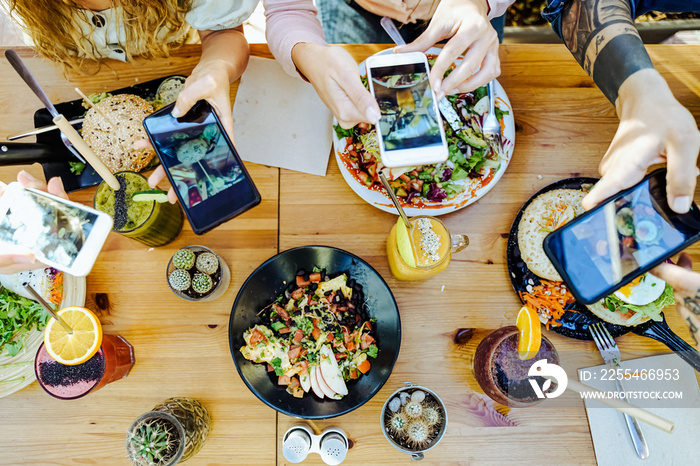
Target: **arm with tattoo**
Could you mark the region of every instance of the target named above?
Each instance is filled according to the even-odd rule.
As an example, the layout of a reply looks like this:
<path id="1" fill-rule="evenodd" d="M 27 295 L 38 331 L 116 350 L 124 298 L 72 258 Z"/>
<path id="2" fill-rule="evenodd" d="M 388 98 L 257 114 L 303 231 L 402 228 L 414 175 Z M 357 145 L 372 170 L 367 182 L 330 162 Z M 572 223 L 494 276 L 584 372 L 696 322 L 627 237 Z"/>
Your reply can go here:
<path id="1" fill-rule="evenodd" d="M 565 44 L 578 62 L 593 79 L 608 99 L 614 104 L 618 96 L 619 87 L 632 75 L 641 69 L 654 68 L 635 27 L 630 6 L 628 0 L 571 0 L 562 12 L 561 31 Z"/>

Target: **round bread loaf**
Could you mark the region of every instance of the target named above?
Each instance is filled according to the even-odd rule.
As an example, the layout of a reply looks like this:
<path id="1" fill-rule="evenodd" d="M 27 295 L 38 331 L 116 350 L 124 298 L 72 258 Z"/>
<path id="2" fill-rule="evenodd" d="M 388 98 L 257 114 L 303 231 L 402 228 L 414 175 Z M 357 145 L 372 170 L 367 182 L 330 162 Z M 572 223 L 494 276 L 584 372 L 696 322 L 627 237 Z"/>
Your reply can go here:
<path id="1" fill-rule="evenodd" d="M 134 141 L 148 138 L 142 124 L 143 119 L 153 112 L 153 107 L 145 100 L 135 95 L 127 94 L 119 94 L 105 99 L 94 105 L 110 120 L 106 121 L 103 116 L 93 108 L 88 111 L 83 122 L 82 137 L 113 174 L 122 171 L 131 171 L 138 172 L 150 164 L 156 152 L 152 149 L 135 149 L 133 145 Z"/>
<path id="2" fill-rule="evenodd" d="M 522 258 L 530 270 L 538 276 L 548 280 L 561 281 L 562 279 L 545 253 L 543 247 L 543 241 L 548 234 L 565 223 L 584 212 L 581 202 L 586 193 L 575 189 L 558 189 L 544 193 L 533 200 L 523 212 L 518 229 L 518 243 Z"/>

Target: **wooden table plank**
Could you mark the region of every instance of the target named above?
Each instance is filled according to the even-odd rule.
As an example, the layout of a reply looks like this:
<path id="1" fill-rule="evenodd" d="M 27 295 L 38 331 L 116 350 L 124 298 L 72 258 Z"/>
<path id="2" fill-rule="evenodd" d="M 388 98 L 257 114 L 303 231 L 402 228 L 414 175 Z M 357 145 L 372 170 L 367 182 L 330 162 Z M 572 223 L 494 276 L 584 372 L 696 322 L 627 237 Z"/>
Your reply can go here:
<path id="1" fill-rule="evenodd" d="M 406 381 L 422 384 L 438 393 L 447 405 L 449 425 L 443 442 L 425 455 L 428 464 L 501 464 L 514 461 L 527 464 L 594 464 L 595 458 L 583 403 L 574 397 L 568 397 L 563 407 L 547 408 L 546 403 L 535 408 L 511 410 L 510 417 L 519 424 L 515 427 L 485 427 L 467 410 L 470 389 L 479 389 L 471 373 L 471 359 L 479 341 L 492 329 L 515 324 L 515 314 L 521 305 L 510 284 L 505 263 L 505 248 L 512 221 L 523 203 L 539 189 L 559 179 L 575 176 L 597 176 L 597 165 L 616 131 L 618 120 L 614 110 L 563 46 L 508 45 L 501 47 L 501 82 L 513 106 L 516 128 L 516 145 L 513 159 L 502 179 L 485 198 L 463 210 L 441 217 L 452 232 L 468 234 L 472 244 L 464 251 L 455 255 L 448 270 L 424 283 L 406 283 L 395 280 L 389 272 L 385 249 L 386 237 L 396 218 L 365 203 L 345 184 L 333 156 L 326 178 L 282 170 L 280 182 L 280 251 L 307 244 L 323 244 L 343 248 L 364 258 L 386 279 L 399 304 L 402 322 L 402 348 L 393 372 L 385 387 L 367 404 L 342 418 L 315 423 L 321 428 L 337 424 L 356 442 L 347 457 L 354 464 L 393 464 L 410 458 L 393 449 L 383 437 L 379 420 L 382 403 Z M 650 47 L 651 53 L 681 103 L 700 119 L 700 99 L 692 77 L 700 75 L 699 47 Z M 570 368 L 600 364 L 600 358 L 592 342 L 580 342 L 546 332 Z M 632 334 L 618 340 L 623 351 L 645 351 L 644 355 L 668 349 L 658 342 Z M 690 342 L 688 330 L 673 308 L 666 312 L 670 327 Z M 452 340 L 457 328 L 478 328 L 476 335 L 467 345 L 455 345 Z M 283 433 L 298 420 L 280 414 L 278 426 L 278 449 Z M 349 50 L 358 61 L 377 50 L 350 46 Z M 700 259 L 700 245 L 688 250 L 695 259 Z M 315 454 L 306 459 L 311 464 L 322 464 Z"/>

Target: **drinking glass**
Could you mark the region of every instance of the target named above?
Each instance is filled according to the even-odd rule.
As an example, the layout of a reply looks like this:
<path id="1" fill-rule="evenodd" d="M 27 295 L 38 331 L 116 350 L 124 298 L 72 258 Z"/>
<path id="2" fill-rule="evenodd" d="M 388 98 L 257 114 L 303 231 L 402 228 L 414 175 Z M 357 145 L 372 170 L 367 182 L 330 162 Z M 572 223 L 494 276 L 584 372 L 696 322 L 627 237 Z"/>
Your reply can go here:
<path id="1" fill-rule="evenodd" d="M 408 219 L 412 226 L 410 235 L 416 252 L 423 236 L 417 225 L 421 219 L 427 219 L 430 223 L 432 230 L 440 238 L 440 245 L 434 258 L 421 257 L 421 254 L 416 254 L 416 267 L 411 266 L 402 258 L 398 248 L 396 229 L 398 225 L 394 225 L 387 238 L 387 253 L 390 269 L 394 277 L 399 280 L 411 281 L 427 279 L 441 272 L 447 268 L 451 259 L 451 254 L 461 251 L 469 245 L 469 240 L 466 235 L 456 234 L 451 234 L 443 222 L 434 217 L 422 215 Z"/>

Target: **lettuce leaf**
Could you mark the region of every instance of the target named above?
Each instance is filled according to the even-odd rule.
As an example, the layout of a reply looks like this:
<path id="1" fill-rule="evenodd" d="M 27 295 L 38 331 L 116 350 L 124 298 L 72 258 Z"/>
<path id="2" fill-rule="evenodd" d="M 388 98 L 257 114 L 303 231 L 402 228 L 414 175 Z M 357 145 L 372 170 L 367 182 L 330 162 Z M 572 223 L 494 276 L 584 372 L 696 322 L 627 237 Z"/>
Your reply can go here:
<path id="1" fill-rule="evenodd" d="M 618 298 L 613 294 L 607 296 L 603 301 L 604 306 L 611 310 L 618 312 L 624 313 L 631 310 L 639 314 L 639 319 L 646 315 L 653 320 L 658 322 L 663 320 L 661 313 L 665 307 L 675 304 L 675 300 L 673 290 L 670 285 L 666 284 L 663 294 L 657 300 L 645 305 L 635 305 L 626 303 Z M 629 321 L 629 325 L 634 325 L 638 319 L 634 317 Z"/>

